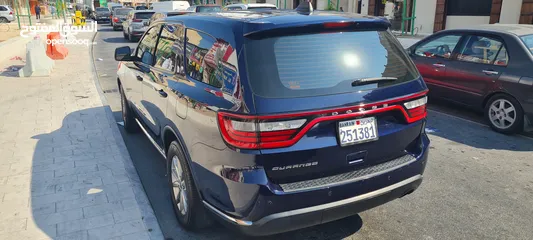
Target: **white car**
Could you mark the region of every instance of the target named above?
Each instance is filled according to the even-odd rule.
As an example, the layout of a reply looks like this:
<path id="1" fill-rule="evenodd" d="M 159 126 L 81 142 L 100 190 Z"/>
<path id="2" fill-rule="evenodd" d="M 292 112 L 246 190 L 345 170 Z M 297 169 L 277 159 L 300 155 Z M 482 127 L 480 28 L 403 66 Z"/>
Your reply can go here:
<path id="1" fill-rule="evenodd" d="M 8 23 L 14 21 L 14 12 L 12 8 L 11 10 L 11 7 L 7 5 L 0 5 L 0 23 Z"/>
<path id="2" fill-rule="evenodd" d="M 272 4 L 262 3 L 253 3 L 251 4 L 232 4 L 225 6 L 224 7 L 224 11 L 244 10 L 262 10 L 277 9 L 276 5 Z"/>

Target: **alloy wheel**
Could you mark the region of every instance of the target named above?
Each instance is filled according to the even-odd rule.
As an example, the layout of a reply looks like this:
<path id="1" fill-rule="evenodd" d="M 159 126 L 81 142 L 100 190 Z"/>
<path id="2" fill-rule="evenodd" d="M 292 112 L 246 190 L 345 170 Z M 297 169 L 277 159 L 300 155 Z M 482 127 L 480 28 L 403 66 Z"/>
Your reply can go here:
<path id="1" fill-rule="evenodd" d="M 188 206 L 187 197 L 187 190 L 183 173 L 183 170 L 179 159 L 177 156 L 173 156 L 171 166 L 171 178 L 174 198 L 176 204 L 179 211 L 182 215 L 186 215 Z"/>
<path id="2" fill-rule="evenodd" d="M 517 114 L 515 106 L 509 101 L 505 99 L 498 99 L 492 103 L 489 109 L 489 119 L 494 126 L 500 129 L 506 129 L 512 126 L 516 120 Z"/>

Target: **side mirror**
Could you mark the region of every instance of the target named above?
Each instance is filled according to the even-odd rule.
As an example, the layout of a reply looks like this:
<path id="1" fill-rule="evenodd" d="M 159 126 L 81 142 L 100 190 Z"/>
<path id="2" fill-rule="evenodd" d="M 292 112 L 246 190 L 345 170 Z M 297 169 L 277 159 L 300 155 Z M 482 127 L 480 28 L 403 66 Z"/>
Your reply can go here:
<path id="1" fill-rule="evenodd" d="M 115 49 L 114 57 L 116 61 L 132 61 L 133 59 L 131 55 L 131 48 L 128 46 L 123 46 L 125 47 L 120 47 Z"/>

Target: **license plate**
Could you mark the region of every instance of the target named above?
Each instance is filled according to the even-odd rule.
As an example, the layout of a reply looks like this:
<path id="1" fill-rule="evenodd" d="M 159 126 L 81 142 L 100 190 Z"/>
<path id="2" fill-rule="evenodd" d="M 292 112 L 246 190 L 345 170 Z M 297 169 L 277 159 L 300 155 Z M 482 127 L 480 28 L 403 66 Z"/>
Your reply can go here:
<path id="1" fill-rule="evenodd" d="M 338 126 L 338 130 L 340 145 L 344 146 L 363 143 L 377 140 L 378 136 L 376 120 L 373 116 L 368 118 L 356 119 L 347 121 L 339 122 Z"/>

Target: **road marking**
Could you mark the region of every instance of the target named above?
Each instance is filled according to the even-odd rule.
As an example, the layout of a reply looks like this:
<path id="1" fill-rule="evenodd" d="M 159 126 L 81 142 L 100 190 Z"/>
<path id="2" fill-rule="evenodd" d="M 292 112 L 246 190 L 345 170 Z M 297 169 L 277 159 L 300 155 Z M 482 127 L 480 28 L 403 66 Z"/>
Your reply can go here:
<path id="1" fill-rule="evenodd" d="M 464 118 L 456 116 L 446 113 L 431 109 L 428 109 L 428 111 L 434 112 L 443 115 L 460 120 L 466 121 L 474 124 L 488 128 L 490 128 L 490 126 Z M 525 136 L 521 134 L 517 134 L 515 135 L 529 140 L 533 140 L 533 138 L 531 137 Z"/>

